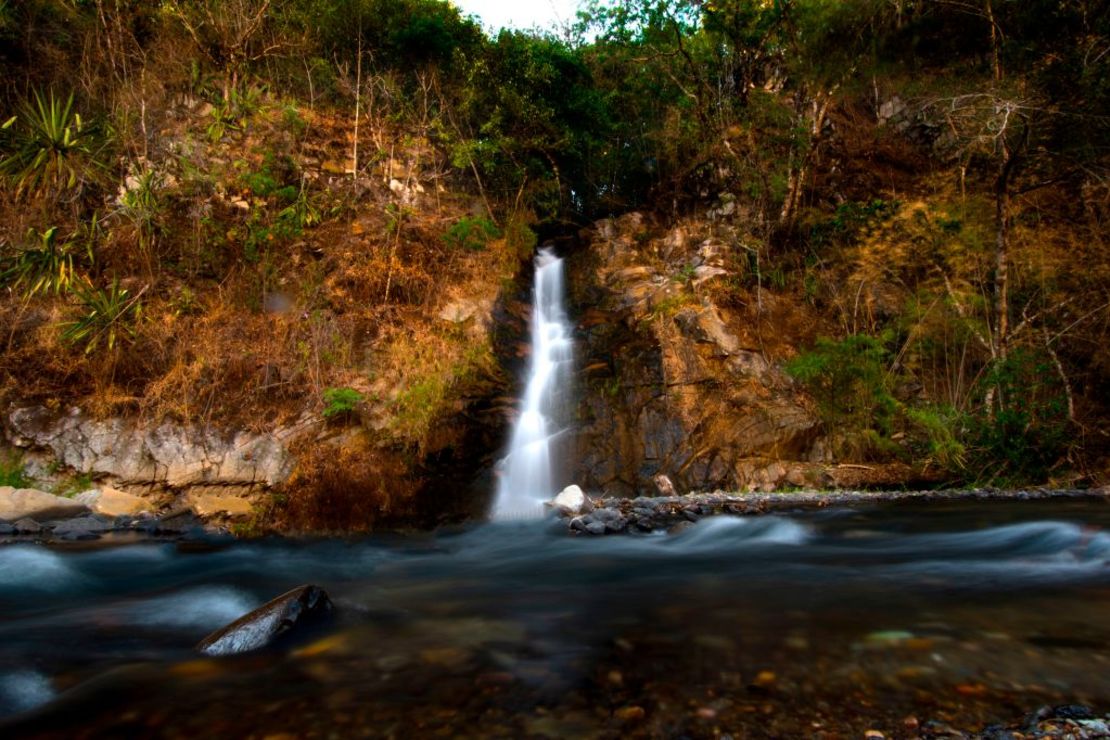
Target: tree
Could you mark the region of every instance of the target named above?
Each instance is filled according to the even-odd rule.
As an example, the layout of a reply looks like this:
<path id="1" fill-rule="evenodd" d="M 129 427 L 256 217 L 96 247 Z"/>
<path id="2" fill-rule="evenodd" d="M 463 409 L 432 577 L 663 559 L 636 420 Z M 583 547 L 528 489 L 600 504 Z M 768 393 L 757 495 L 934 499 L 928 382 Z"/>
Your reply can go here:
<path id="1" fill-rule="evenodd" d="M 291 28 L 278 28 L 279 16 L 275 13 L 274 0 L 163 0 L 162 10 L 181 25 L 195 45 L 224 76 L 222 95 L 225 101 L 231 101 L 232 91 L 237 90 L 248 65 L 283 51 L 288 51 L 303 44 L 303 37 Z"/>

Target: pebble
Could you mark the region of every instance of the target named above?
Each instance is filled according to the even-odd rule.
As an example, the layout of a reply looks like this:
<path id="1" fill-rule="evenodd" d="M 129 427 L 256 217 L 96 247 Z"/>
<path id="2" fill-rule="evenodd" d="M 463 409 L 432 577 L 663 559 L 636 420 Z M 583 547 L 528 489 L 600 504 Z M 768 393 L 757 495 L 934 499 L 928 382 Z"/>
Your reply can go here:
<path id="1" fill-rule="evenodd" d="M 624 723 L 630 723 L 642 721 L 646 715 L 645 710 L 639 706 L 632 705 L 623 707 L 619 709 L 614 713 L 614 717 L 618 720 Z"/>

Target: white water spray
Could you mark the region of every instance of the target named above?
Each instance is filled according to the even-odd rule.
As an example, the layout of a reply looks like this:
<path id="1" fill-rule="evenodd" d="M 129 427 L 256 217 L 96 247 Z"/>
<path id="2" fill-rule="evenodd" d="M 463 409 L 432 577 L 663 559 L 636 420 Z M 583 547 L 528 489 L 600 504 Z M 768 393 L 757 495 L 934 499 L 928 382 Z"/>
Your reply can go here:
<path id="1" fill-rule="evenodd" d="M 557 456 L 558 440 L 564 434 L 572 378 L 573 352 L 571 330 L 563 304 L 564 289 L 563 262 L 548 249 L 542 249 L 536 259 L 534 302 L 531 323 L 531 357 L 521 413 L 513 428 L 508 454 L 501 463 L 498 491 L 492 514 L 494 519 L 516 519 L 542 516 L 544 502 L 550 500 L 556 492 L 556 471 L 562 462 Z"/>

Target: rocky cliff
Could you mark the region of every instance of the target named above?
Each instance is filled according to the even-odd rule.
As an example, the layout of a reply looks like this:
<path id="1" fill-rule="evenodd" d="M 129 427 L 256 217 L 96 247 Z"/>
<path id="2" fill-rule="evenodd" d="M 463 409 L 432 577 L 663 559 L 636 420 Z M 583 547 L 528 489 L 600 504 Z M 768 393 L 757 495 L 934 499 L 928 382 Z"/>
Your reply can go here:
<path id="1" fill-rule="evenodd" d="M 573 310 L 579 318 L 579 359 L 582 372 L 574 479 L 589 491 L 621 495 L 676 491 L 747 490 L 893 483 L 912 475 L 903 467 L 831 464 L 822 430 L 808 399 L 781 368 L 818 330 L 821 320 L 804 305 L 753 281 L 739 232 L 711 219 L 686 219 L 670 229 L 660 227 L 641 214 L 635 213 L 601 221 L 582 234 L 583 245 L 569 259 Z"/>

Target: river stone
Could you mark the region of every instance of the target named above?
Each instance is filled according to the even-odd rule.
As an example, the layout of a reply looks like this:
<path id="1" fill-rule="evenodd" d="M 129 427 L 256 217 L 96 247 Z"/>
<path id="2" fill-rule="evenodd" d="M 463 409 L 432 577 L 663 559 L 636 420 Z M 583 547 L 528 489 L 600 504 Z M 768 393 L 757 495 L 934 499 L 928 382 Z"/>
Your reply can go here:
<path id="1" fill-rule="evenodd" d="M 555 509 L 558 514 L 565 516 L 575 516 L 592 511 L 594 507 L 590 500 L 577 485 L 570 485 L 563 489 L 548 505 Z"/>
<path id="2" fill-rule="evenodd" d="M 0 487 L 0 520 L 14 521 L 25 518 L 40 520 L 70 517 L 88 513 L 90 509 L 81 503 L 35 489 L 26 488 L 18 489 L 8 486 Z"/>
<path id="3" fill-rule="evenodd" d="M 91 489 L 75 496 L 74 500 L 85 505 L 94 512 L 113 517 L 134 515 L 150 509 L 150 503 L 144 498 L 110 487 L 105 486 L 99 489 Z"/>
<path id="4" fill-rule="evenodd" d="M 607 527 L 606 523 L 599 521 L 592 521 L 586 524 L 585 529 L 589 534 L 597 535 L 601 535 L 605 534 Z"/>
<path id="5" fill-rule="evenodd" d="M 214 656 L 222 656 L 244 653 L 267 647 L 294 629 L 301 629 L 331 613 L 334 607 L 326 592 L 315 585 L 302 585 L 278 597 L 204 638 L 195 648 L 200 652 Z"/>
<path id="6" fill-rule="evenodd" d="M 58 539 L 69 540 L 97 539 L 103 533 L 112 529 L 113 525 L 94 516 L 87 516 L 59 522 L 53 529 L 53 536 Z"/>
<path id="7" fill-rule="evenodd" d="M 32 534 L 39 534 L 47 528 L 35 520 L 28 518 L 17 520 L 12 526 L 15 533 L 23 535 Z"/>

